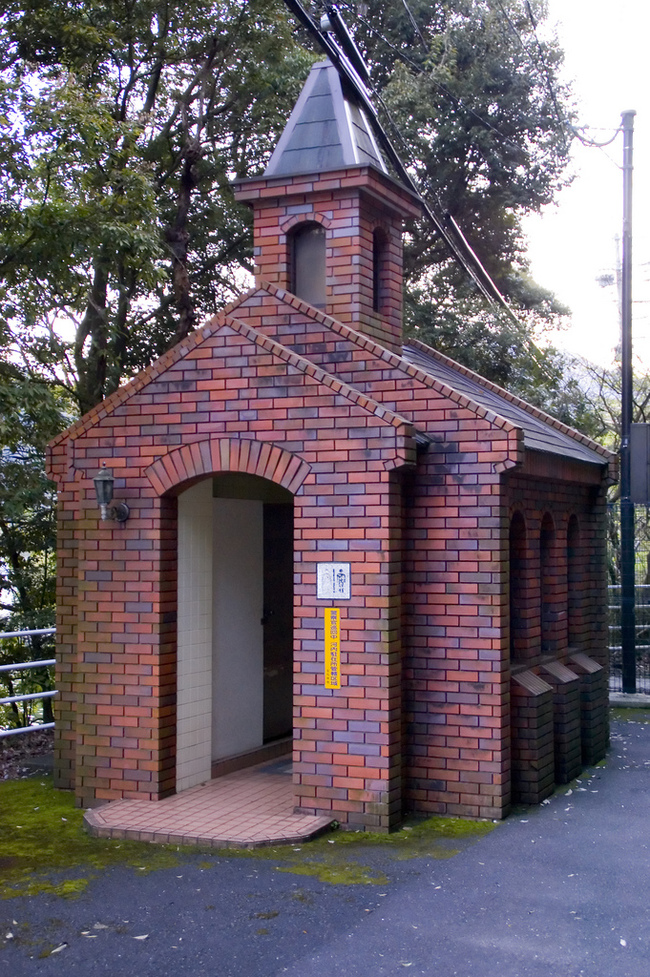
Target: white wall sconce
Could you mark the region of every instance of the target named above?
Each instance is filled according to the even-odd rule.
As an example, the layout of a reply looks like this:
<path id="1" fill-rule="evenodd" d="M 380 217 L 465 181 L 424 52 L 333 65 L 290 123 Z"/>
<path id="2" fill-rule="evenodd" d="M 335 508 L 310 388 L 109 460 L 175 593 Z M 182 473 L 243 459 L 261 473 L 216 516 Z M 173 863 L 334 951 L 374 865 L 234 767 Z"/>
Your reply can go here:
<path id="1" fill-rule="evenodd" d="M 104 522 L 112 520 L 122 523 L 128 519 L 130 512 L 128 505 L 124 502 L 118 503 L 113 506 L 110 505 L 113 497 L 114 483 L 114 478 L 111 470 L 104 467 L 100 471 L 93 479 L 94 483 L 97 502 L 100 508 L 101 518 Z"/>

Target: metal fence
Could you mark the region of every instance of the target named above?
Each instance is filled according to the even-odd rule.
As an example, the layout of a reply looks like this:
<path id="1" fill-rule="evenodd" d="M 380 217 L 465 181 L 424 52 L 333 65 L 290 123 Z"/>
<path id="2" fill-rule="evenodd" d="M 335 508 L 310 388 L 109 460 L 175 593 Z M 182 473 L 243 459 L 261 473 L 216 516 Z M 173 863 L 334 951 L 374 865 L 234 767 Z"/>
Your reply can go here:
<path id="1" fill-rule="evenodd" d="M 0 665 L 0 683 L 6 687 L 9 695 L 0 697 L 0 739 L 33 731 L 54 728 L 54 721 L 42 721 L 47 714 L 46 702 L 57 694 L 55 689 L 41 689 L 37 691 L 25 691 L 26 687 L 32 689 L 34 682 L 31 670 L 43 670 L 38 685 L 50 684 L 51 674 L 49 670 L 56 663 L 54 658 L 11 663 Z M 55 628 L 48 628 L 9 632 L 0 632 L 0 652 L 6 649 L 9 642 L 15 655 L 17 648 L 33 649 L 34 639 L 38 639 L 39 646 L 46 639 L 55 634 Z M 33 703 L 37 708 L 33 714 L 28 714 L 26 706 L 22 705 L 22 720 L 25 725 L 8 727 L 9 718 L 14 721 L 20 716 L 18 703 Z M 10 706 L 12 715 L 7 716 L 6 706 Z M 36 715 L 40 706 L 41 716 Z"/>
<path id="2" fill-rule="evenodd" d="M 636 650 L 636 689 L 638 693 L 650 694 L 650 584 L 637 584 L 635 588 L 635 628 Z M 621 617 L 621 585 L 608 586 L 610 662 L 610 691 L 622 691 Z"/>

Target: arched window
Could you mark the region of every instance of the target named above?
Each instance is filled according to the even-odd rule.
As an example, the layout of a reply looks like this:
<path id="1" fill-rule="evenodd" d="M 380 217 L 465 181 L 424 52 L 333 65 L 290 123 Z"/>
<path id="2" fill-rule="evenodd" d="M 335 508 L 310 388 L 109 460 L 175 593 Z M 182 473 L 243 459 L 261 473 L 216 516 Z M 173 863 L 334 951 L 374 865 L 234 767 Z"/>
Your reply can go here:
<path id="1" fill-rule="evenodd" d="M 326 253 L 325 230 L 321 225 L 315 222 L 305 222 L 296 226 L 289 236 L 291 282 L 290 291 L 299 298 L 318 308 L 325 308 L 326 300 Z"/>
<path id="2" fill-rule="evenodd" d="M 511 660 L 518 660 L 526 658 L 529 650 L 527 641 L 526 596 L 527 573 L 526 558 L 526 528 L 524 518 L 520 512 L 515 512 L 510 523 L 509 549 L 510 553 L 509 563 L 510 583 L 510 652 Z"/>
<path id="3" fill-rule="evenodd" d="M 387 257 L 388 237 L 382 228 L 378 227 L 373 230 L 373 311 L 380 313 L 384 310 L 387 286 Z"/>
<path id="4" fill-rule="evenodd" d="M 556 649 L 556 623 L 557 619 L 556 592 L 557 567 L 555 563 L 555 527 L 551 516 L 547 511 L 542 520 L 540 539 L 540 560 L 541 602 L 540 612 L 541 626 L 541 644 L 543 653 L 550 653 Z"/>
<path id="5" fill-rule="evenodd" d="M 577 650 L 580 646 L 580 611 L 581 607 L 583 572 L 580 560 L 580 530 L 577 517 L 572 515 L 569 521 L 567 533 L 567 591 L 568 643 L 570 648 Z"/>

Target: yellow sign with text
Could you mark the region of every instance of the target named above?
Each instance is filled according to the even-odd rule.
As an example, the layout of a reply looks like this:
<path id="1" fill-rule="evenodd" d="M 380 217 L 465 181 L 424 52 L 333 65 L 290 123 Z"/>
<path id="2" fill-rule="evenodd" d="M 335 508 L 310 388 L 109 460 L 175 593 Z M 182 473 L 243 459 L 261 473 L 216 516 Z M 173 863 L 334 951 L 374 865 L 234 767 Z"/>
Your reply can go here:
<path id="1" fill-rule="evenodd" d="M 325 679 L 325 687 L 329 689 L 340 689 L 340 610 L 336 608 L 326 608 L 324 613 Z"/>

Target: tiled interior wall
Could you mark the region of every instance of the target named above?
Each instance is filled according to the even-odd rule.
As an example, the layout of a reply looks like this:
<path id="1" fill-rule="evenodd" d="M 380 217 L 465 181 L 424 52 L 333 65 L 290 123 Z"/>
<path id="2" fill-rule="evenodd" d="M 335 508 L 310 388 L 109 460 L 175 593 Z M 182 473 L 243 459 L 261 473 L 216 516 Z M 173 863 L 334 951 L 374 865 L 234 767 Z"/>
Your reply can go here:
<path id="1" fill-rule="evenodd" d="M 211 773 L 212 690 L 212 593 L 213 589 L 212 552 L 212 479 L 205 479 L 181 494 L 178 500 L 178 662 L 177 685 L 177 771 L 176 790 L 180 791 L 209 779 Z"/>
<path id="2" fill-rule="evenodd" d="M 263 628 L 261 622 L 263 611 L 263 503 L 255 500 L 218 498 L 214 500 L 214 648 L 213 693 L 214 711 L 212 741 L 212 756 L 215 760 L 240 754 L 263 746 Z"/>

